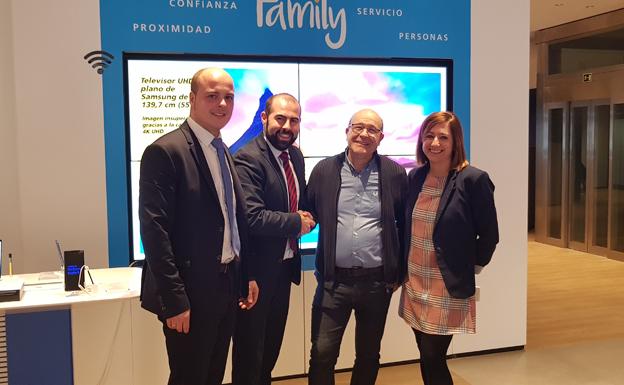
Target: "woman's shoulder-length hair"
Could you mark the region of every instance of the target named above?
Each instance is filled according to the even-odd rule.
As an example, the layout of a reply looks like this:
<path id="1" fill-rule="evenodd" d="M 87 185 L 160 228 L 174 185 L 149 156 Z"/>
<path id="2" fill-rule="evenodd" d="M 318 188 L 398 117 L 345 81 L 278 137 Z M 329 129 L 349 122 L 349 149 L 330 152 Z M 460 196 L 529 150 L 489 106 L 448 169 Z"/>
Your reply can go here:
<path id="1" fill-rule="evenodd" d="M 444 124 L 448 125 L 453 141 L 453 147 L 451 161 L 451 169 L 455 169 L 456 171 L 460 171 L 468 165 L 464 144 L 463 129 L 460 121 L 455 113 L 447 111 L 441 111 L 432 113 L 424 119 L 421 125 L 418 136 L 416 150 L 416 158 L 417 164 L 422 165 L 428 163 L 428 159 L 425 154 L 422 148 L 424 135 L 435 126 L 440 124 Z"/>

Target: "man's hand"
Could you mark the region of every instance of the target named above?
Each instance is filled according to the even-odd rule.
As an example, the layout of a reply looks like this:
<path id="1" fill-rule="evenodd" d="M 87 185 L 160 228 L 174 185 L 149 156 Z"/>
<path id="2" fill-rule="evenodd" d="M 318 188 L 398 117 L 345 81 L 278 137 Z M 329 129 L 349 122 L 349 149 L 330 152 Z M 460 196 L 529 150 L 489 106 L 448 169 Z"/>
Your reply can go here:
<path id="1" fill-rule="evenodd" d="M 182 313 L 175 316 L 171 317 L 166 320 L 166 325 L 171 329 L 173 329 L 180 333 L 188 334 L 190 330 L 190 309 Z"/>
<path id="2" fill-rule="evenodd" d="M 312 216 L 309 212 L 300 210 L 296 212 L 300 215 L 301 221 L 301 229 L 299 235 L 299 236 L 304 235 L 308 233 L 314 228 L 316 224 Z"/>
<path id="3" fill-rule="evenodd" d="M 248 295 L 247 299 L 243 298 L 239 300 L 239 305 L 241 309 L 248 310 L 252 308 L 257 302 L 259 294 L 259 288 L 256 281 L 252 280 L 253 281 L 249 281 L 248 288 Z"/>

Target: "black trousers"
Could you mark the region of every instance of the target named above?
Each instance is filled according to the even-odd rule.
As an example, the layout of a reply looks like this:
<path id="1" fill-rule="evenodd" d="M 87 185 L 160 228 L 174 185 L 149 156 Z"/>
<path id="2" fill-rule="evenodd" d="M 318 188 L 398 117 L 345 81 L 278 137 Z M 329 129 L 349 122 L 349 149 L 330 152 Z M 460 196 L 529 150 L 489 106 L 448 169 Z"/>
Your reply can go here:
<path id="1" fill-rule="evenodd" d="M 206 293 L 212 297 L 212 306 L 208 309 L 200 309 L 191 307 L 190 330 L 188 334 L 179 333 L 175 330 L 168 328 L 163 321 L 163 326 L 168 356 L 170 370 L 169 385 L 221 385 L 224 374 L 229 347 L 235 323 L 238 295 L 234 275 L 231 271 L 219 275 L 219 284 L 217 293 Z"/>
<path id="2" fill-rule="evenodd" d="M 275 261 L 274 271 L 278 273 L 270 278 L 257 277 L 260 293 L 258 303 L 250 310 L 239 310 L 234 335 L 232 369 L 232 385 L 271 385 L 271 373 L 278 359 L 282 343 L 288 315 L 293 264 L 291 259 L 284 261 Z"/>
<path id="3" fill-rule="evenodd" d="M 352 312 L 355 312 L 355 345 L 356 355 L 350 385 L 374 385 L 379 370 L 380 346 L 384 330 L 388 308 L 392 294 L 392 290 L 386 287 L 385 283 L 375 277 L 362 277 L 350 279 L 337 279 L 332 288 L 326 288 L 320 281 L 316 291 L 312 309 L 311 353 L 308 384 L 313 385 L 335 385 L 334 370 L 337 360 L 343 335 Z"/>
<path id="4" fill-rule="evenodd" d="M 435 335 L 424 333 L 415 329 L 412 329 L 415 335 L 417 344 L 420 352 L 420 362 L 421 374 L 423 379 L 424 385 L 453 385 L 453 381 L 447 365 L 446 357 L 449 345 L 452 339 L 452 335 Z"/>

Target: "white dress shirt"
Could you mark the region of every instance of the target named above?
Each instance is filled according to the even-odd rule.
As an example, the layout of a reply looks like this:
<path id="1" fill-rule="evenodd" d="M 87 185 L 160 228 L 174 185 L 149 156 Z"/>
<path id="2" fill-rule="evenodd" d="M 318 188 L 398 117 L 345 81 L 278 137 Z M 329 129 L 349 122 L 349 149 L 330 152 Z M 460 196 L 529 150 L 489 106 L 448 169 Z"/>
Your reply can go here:
<path id="1" fill-rule="evenodd" d="M 225 194 L 219 161 L 216 148 L 212 144 L 214 137 L 209 131 L 203 128 L 190 117 L 188 117 L 187 122 L 191 129 L 198 139 L 207 162 L 216 189 L 224 220 L 224 232 L 222 254 L 221 259 L 221 263 L 226 264 L 232 261 L 241 250 L 233 250 L 231 239 L 232 236 L 238 237 L 238 234 L 231 234 L 225 199 Z M 236 216 L 236 198 L 233 186 L 232 186 L 234 209 L 234 213 Z M 238 233 L 237 223 L 234 220 L 234 227 Z M 228 163 L 227 166 L 231 176 L 231 171 Z"/>

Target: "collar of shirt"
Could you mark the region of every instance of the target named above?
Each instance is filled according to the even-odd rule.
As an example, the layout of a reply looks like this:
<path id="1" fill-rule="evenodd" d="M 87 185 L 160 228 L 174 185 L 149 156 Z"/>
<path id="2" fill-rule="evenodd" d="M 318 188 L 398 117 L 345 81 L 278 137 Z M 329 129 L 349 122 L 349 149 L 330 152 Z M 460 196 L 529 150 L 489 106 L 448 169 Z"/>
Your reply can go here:
<path id="1" fill-rule="evenodd" d="M 353 175 L 357 175 L 363 173 L 369 172 L 371 169 L 371 165 L 376 164 L 374 163 L 375 161 L 376 153 L 374 153 L 372 158 L 371 159 L 362 170 L 361 172 L 357 172 L 357 171 L 350 160 L 348 156 L 348 147 L 345 151 L 345 162 L 348 166 Z"/>
<path id="2" fill-rule="evenodd" d="M 271 142 L 267 139 L 266 135 L 263 134 L 263 137 L 268 146 L 275 158 L 281 166 L 281 160 L 279 157 L 283 151 L 278 149 L 273 146 Z M 289 155 L 289 161 L 290 159 L 290 155 L 287 148 L 287 150 L 283 150 L 286 151 Z"/>
<path id="3" fill-rule="evenodd" d="M 187 123 L 200 142 L 206 147 L 214 149 L 212 145 L 212 141 L 214 140 L 215 136 L 211 134 L 211 133 L 196 122 L 189 116 L 187 119 Z"/>

